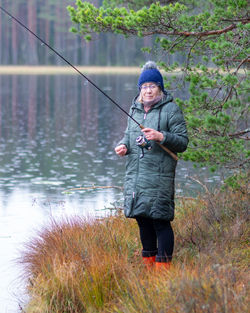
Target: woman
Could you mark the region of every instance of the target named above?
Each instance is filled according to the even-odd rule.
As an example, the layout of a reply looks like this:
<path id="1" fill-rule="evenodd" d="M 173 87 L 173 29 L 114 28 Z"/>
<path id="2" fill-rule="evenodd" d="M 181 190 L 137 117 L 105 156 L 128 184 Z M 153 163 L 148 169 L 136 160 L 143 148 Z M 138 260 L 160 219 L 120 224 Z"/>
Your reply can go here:
<path id="1" fill-rule="evenodd" d="M 188 139 L 185 122 L 180 108 L 173 102 L 173 98 L 164 88 L 163 80 L 162 76 L 154 62 L 148 61 L 143 68 L 138 83 L 140 93 L 133 101 L 130 112 L 134 119 L 145 127 L 142 131 L 132 119 L 128 119 L 128 125 L 123 138 L 115 149 L 116 154 L 120 156 L 128 155 L 126 166 L 126 172 L 124 190 L 125 203 L 124 204 L 124 209 L 126 217 L 135 218 L 139 226 L 141 242 L 143 248 L 142 252 L 143 262 L 150 268 L 154 263 L 157 268 L 168 268 L 172 259 L 174 244 L 174 234 L 171 226 L 171 222 L 174 218 L 174 181 L 177 162 L 156 143 L 160 143 L 176 154 L 176 153 L 185 151 L 188 143 Z M 138 136 L 143 135 L 149 142 L 151 149 L 142 148 L 138 144 Z"/>

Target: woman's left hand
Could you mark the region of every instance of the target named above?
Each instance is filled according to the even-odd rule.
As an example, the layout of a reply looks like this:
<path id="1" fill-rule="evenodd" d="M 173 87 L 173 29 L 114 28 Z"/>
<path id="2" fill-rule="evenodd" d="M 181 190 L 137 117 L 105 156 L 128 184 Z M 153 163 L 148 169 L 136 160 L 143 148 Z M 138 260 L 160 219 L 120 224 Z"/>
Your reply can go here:
<path id="1" fill-rule="evenodd" d="M 160 132 L 150 128 L 145 128 L 141 130 L 144 134 L 147 140 L 152 140 L 160 142 L 164 139 L 164 135 Z"/>

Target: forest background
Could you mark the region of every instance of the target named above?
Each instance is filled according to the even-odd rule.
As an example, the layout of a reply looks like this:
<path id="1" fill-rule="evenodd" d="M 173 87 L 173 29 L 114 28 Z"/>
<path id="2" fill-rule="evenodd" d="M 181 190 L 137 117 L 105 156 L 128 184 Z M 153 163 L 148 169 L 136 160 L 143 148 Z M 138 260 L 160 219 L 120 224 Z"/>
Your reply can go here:
<path id="1" fill-rule="evenodd" d="M 74 64 L 114 66 L 139 66 L 147 59 L 154 59 L 166 73 L 165 84 L 169 91 L 188 87 L 189 95 L 175 100 L 184 112 L 188 127 L 190 139 L 189 149 L 183 154 L 183 159 L 208 167 L 214 172 L 221 165 L 233 169 L 245 168 L 249 161 L 249 150 L 247 146 L 249 131 L 248 123 L 249 101 L 249 77 L 247 68 L 249 63 L 249 18 L 247 0 L 223 1 L 212 0 L 203 2 L 194 0 L 176 1 L 164 0 L 160 2 L 148 1 L 80 1 L 65 0 L 27 1 L 19 0 L 11 3 L 11 12 L 18 17 L 31 29 L 54 47 Z M 8 17 L 2 17 L 0 32 L 0 40 L 6 44 L 0 50 L 0 64 L 62 65 L 63 61 L 47 49 L 40 49 L 41 44 L 29 35 L 29 45 L 27 45 L 26 31 L 18 32 L 19 25 L 9 22 Z M 74 26 L 69 30 L 71 26 L 69 13 Z M 61 26 L 54 27 L 55 21 Z"/>
<path id="2" fill-rule="evenodd" d="M 144 61 L 147 55 L 139 49 L 144 45 L 152 45 L 152 38 L 137 39 L 135 36 L 129 39 L 129 51 L 127 47 L 128 44 L 124 37 L 110 34 L 104 34 L 96 35 L 94 40 L 87 42 L 80 36 L 76 36 L 69 32 L 71 25 L 69 14 L 66 9 L 67 5 L 74 5 L 75 0 L 15 0 L 5 7 L 15 16 L 47 42 L 55 48 L 74 64 L 90 66 L 91 65 L 116 66 L 114 65 L 125 66 L 137 65 Z M 16 23 L 10 21 L 8 17 L 1 13 L 0 20 L 0 41 L 5 43 L 0 48 L 0 65 L 65 65 L 65 63 L 47 48 L 41 49 L 41 43 L 36 40 Z M 96 5 L 101 5 L 102 0 L 94 0 L 90 2 Z M 6 1 L 0 0 L 0 6 L 5 6 Z M 27 37 L 29 38 L 27 45 Z"/>

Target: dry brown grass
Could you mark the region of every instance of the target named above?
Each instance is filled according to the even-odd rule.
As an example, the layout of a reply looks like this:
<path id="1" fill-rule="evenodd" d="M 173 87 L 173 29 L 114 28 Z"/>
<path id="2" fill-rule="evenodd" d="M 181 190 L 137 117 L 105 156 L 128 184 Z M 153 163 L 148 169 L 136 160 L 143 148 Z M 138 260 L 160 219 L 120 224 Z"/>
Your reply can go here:
<path id="1" fill-rule="evenodd" d="M 244 185 L 241 189 L 236 191 L 229 189 L 205 196 L 201 199 L 180 201 L 177 206 L 176 218 L 173 224 L 175 230 L 176 242 L 175 256 L 171 270 L 166 272 L 147 271 L 141 263 L 140 251 L 141 249 L 137 226 L 134 220 L 124 218 L 121 214 L 100 220 L 89 221 L 78 217 L 58 222 L 52 221 L 50 225 L 28 244 L 21 261 L 25 267 L 27 277 L 29 281 L 27 288 L 30 296 L 30 301 L 24 311 L 28 313 L 80 313 L 84 312 L 101 313 L 115 312 L 120 313 L 166 313 L 203 313 L 240 313 L 249 312 L 249 231 L 248 208 L 249 198 Z"/>

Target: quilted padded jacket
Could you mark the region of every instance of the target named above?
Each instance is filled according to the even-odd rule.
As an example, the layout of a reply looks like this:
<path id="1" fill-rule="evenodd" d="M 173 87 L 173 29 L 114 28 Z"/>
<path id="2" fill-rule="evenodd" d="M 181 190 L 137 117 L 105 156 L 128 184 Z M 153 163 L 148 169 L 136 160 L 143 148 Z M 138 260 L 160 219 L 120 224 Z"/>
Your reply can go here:
<path id="1" fill-rule="evenodd" d="M 136 143 L 136 138 L 142 134 L 140 128 L 133 120 L 129 118 L 127 127 L 123 139 L 118 143 L 127 145 L 127 149 L 126 171 L 124 187 L 124 210 L 126 217 L 133 218 L 139 216 L 148 217 L 154 219 L 161 219 L 171 221 L 174 219 L 174 185 L 175 173 L 177 162 L 154 141 L 150 141 L 152 148 L 151 150 L 144 149 L 144 157 L 140 158 L 142 150 Z M 153 128 L 163 133 L 164 139 L 160 143 L 168 148 L 175 153 L 182 152 L 186 150 L 188 143 L 188 138 L 185 121 L 181 109 L 173 102 L 173 98 L 169 93 L 165 92 L 163 98 L 146 113 L 141 103 L 136 101 L 137 96 L 133 101 L 130 112 L 134 119 L 145 127 Z"/>

